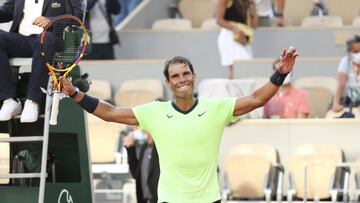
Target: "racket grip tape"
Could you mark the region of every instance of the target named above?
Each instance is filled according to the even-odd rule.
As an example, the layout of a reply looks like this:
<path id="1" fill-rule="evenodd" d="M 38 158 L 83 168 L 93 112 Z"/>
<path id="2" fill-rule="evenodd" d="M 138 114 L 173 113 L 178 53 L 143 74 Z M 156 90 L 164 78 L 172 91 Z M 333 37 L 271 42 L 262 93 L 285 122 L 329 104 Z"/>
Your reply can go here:
<path id="1" fill-rule="evenodd" d="M 59 92 L 55 92 L 53 95 L 52 107 L 51 111 L 51 115 L 49 123 L 51 125 L 57 125 L 57 120 L 59 109 L 59 105 L 60 97 L 61 93 Z"/>

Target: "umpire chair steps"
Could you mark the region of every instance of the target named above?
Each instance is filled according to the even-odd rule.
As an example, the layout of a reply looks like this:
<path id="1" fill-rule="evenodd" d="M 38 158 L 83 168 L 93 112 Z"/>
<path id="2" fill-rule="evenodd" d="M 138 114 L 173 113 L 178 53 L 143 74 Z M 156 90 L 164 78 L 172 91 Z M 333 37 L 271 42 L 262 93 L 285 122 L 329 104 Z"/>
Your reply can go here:
<path id="1" fill-rule="evenodd" d="M 34 123 L 20 123 L 20 116 L 16 116 L 9 121 L 7 129 L 10 137 L 0 138 L 0 143 L 10 143 L 10 165 L 11 165 L 16 149 L 23 147 L 21 143 L 28 143 L 30 147 L 37 146 L 41 151 L 41 161 L 40 172 L 0 174 L 0 179 L 8 179 L 12 180 L 19 179 L 28 179 L 35 178 L 40 179 L 38 186 L 19 186 L 10 184 L 4 185 L 0 185 L 0 195 L 4 197 L 1 201 L 3 203 L 23 202 L 44 203 L 61 202 L 70 198 L 76 202 L 82 202 L 93 203 L 93 197 L 92 178 L 90 170 L 90 161 L 88 149 L 87 128 L 83 110 L 67 98 L 60 102 L 64 106 L 63 111 L 59 117 L 60 123 L 56 126 L 50 127 L 49 123 L 52 100 L 52 96 L 47 93 L 45 105 L 45 114 L 39 116 L 39 120 Z M 56 163 L 59 168 L 53 176 L 56 177 L 56 182 L 47 182 L 47 161 L 49 148 L 54 151 L 57 157 Z M 32 58 L 12 58 L 8 63 L 14 68 L 17 75 L 20 66 L 31 66 Z M 0 131 L 4 131 L 4 121 L 0 126 Z M 51 84 L 48 84 L 47 91 L 52 90 Z M 71 119 L 68 115 L 64 120 L 64 114 L 71 115 Z M 42 142 L 42 146 L 36 144 Z M 45 196 L 45 187 L 47 188 Z M 4 196 L 1 193 L 7 194 Z M 51 140 L 49 147 L 49 140 Z"/>
<path id="2" fill-rule="evenodd" d="M 47 95 L 46 98 L 45 110 L 43 130 L 43 136 L 20 136 L 5 138 L 0 138 L 0 142 L 6 142 L 10 143 L 21 142 L 42 142 L 41 168 L 40 173 L 18 173 L 0 174 L 0 178 L 3 179 L 12 178 L 10 179 L 27 178 L 40 178 L 39 193 L 38 199 L 38 203 L 44 203 L 45 184 L 47 175 L 46 169 L 47 165 L 48 142 L 49 140 L 49 125 L 50 111 L 47 110 L 51 107 L 52 96 Z M 12 58 L 9 62 L 11 66 L 16 67 L 27 66 L 31 65 L 32 58 Z M 18 119 L 21 117 L 17 116 L 13 119 Z M 47 89 L 51 88 L 50 83 Z"/>

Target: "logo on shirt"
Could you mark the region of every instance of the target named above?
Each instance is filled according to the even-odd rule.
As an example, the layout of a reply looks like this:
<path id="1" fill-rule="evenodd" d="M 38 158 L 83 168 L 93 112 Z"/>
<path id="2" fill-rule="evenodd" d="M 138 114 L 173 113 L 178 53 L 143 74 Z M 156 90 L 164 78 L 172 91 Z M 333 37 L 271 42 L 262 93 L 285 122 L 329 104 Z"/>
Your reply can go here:
<path id="1" fill-rule="evenodd" d="M 203 113 L 199 113 L 198 116 L 199 117 L 203 116 L 206 112 L 205 110 Z"/>
<path id="2" fill-rule="evenodd" d="M 61 7 L 61 3 L 55 2 L 51 4 L 51 8 L 60 8 Z"/>
<path id="3" fill-rule="evenodd" d="M 172 114 L 168 114 L 166 115 L 168 119 L 172 118 L 174 116 Z"/>

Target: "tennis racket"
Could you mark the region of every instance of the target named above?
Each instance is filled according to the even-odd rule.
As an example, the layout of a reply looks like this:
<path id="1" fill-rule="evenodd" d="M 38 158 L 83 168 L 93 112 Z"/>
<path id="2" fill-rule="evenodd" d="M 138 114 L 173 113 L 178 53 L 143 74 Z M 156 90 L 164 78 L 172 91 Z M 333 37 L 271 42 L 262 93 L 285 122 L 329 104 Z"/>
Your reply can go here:
<path id="1" fill-rule="evenodd" d="M 41 35 L 40 44 L 41 42 L 41 55 L 50 74 L 54 89 L 53 90 L 53 97 L 50 121 L 49 120 L 50 125 L 56 125 L 59 108 L 59 103 L 61 95 L 61 86 L 59 79 L 60 75 L 64 78 L 68 77 L 69 74 L 79 63 L 84 55 L 88 44 L 88 33 L 85 26 L 80 19 L 71 15 L 62 15 L 54 18 L 49 23 L 44 29 Z"/>

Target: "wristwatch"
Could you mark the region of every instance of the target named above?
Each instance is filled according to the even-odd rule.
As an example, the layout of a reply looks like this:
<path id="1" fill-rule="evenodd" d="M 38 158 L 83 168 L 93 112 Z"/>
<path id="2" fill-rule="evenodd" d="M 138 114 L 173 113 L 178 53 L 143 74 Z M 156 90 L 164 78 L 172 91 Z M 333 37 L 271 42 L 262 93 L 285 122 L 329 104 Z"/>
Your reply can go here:
<path id="1" fill-rule="evenodd" d="M 75 87 L 75 91 L 70 95 L 68 96 L 71 98 L 75 98 L 77 96 L 80 91 L 78 87 Z"/>

